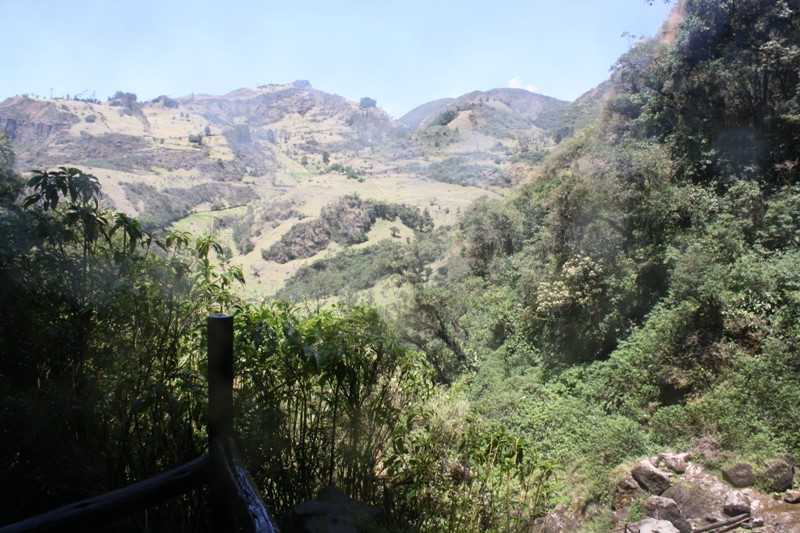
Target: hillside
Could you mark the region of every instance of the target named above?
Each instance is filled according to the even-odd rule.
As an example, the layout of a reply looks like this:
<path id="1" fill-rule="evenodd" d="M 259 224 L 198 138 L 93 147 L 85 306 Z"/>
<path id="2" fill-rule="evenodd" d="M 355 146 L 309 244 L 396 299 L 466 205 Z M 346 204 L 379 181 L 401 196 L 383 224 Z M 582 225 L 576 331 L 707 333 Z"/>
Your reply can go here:
<path id="1" fill-rule="evenodd" d="M 314 259 L 339 252 L 335 243 L 281 264 L 267 259 L 269 251 L 305 219 L 318 217 L 323 209 L 354 193 L 367 200 L 405 204 L 429 212 L 436 227 L 455 225 L 458 212 L 482 195 L 497 198 L 526 177 L 552 144 L 549 135 L 533 125 L 536 117 L 564 103 L 514 88 L 471 93 L 454 100 L 448 121 L 434 124 L 422 119 L 415 125 L 394 120 L 368 99 L 357 103 L 313 88 L 306 80 L 289 84 L 266 85 L 221 95 L 162 96 L 150 102 L 139 102 L 134 94 L 119 92 L 104 102 L 84 100 L 51 100 L 15 97 L 0 103 L 0 129 L 11 135 L 19 171 L 64 165 L 77 166 L 98 176 L 108 205 L 140 218 L 148 228 L 174 227 L 195 232 L 216 232 L 224 240 L 234 263 L 246 268 L 249 292 L 266 295 L 275 293 L 294 272 Z M 390 237 L 391 220 L 369 232 L 365 240 L 371 243 Z M 443 100 L 420 107 L 436 111 Z"/>
<path id="2" fill-rule="evenodd" d="M 509 134 L 530 129 L 537 118 L 544 114 L 566 106 L 568 102 L 530 92 L 523 89 L 503 88 L 486 91 L 474 91 L 456 98 L 441 99 L 418 106 L 399 119 L 400 122 L 414 129 L 438 124 L 443 125 L 451 122 L 447 119 L 466 111 L 471 112 L 479 122 L 484 121 L 484 127 L 494 129 L 497 134 Z"/>

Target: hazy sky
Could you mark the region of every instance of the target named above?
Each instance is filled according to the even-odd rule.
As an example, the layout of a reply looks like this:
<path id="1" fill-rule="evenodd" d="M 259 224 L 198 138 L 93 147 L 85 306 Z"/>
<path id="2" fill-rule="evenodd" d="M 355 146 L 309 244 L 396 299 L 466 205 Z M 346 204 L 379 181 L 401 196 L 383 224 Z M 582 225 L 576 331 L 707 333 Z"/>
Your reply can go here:
<path id="1" fill-rule="evenodd" d="M 605 79 L 618 56 L 629 48 L 631 40 L 621 34 L 654 36 L 671 7 L 658 0 L 651 7 L 643 0 L 454 0 L 190 0 L 0 0 L 0 100 L 20 94 L 66 96 L 78 94 L 103 100 L 118 90 L 136 93 L 142 102 L 163 94 L 175 97 L 196 93 L 223 94 L 244 87 L 306 79 L 317 89 L 356 100 L 365 95 L 377 99 L 378 105 L 397 117 L 426 101 L 499 87 L 520 87 L 570 101 Z"/>

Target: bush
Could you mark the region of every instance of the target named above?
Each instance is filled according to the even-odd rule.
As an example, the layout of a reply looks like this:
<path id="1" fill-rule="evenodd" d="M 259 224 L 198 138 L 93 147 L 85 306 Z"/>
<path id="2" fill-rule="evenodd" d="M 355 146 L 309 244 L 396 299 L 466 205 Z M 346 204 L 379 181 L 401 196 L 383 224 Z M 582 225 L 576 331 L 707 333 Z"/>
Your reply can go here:
<path id="1" fill-rule="evenodd" d="M 237 316 L 236 349 L 239 355 L 236 373 L 242 379 L 237 401 L 237 430 L 243 441 L 242 450 L 270 509 L 281 514 L 294 505 L 312 497 L 324 486 L 334 484 L 346 491 L 349 496 L 372 504 L 382 502 L 382 486 L 400 481 L 388 468 L 387 461 L 394 448 L 421 419 L 418 407 L 432 391 L 428 371 L 421 355 L 404 349 L 375 310 L 359 307 L 303 315 L 287 303 L 261 308 L 247 307 Z"/>

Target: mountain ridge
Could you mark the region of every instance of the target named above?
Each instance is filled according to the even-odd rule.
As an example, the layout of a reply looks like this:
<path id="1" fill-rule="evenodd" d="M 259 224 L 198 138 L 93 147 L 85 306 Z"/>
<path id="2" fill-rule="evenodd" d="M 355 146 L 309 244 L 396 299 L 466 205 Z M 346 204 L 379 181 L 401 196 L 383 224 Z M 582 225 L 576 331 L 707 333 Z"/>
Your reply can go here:
<path id="1" fill-rule="evenodd" d="M 176 227 L 196 232 L 217 231 L 217 219 L 234 217 L 249 225 L 238 240 L 225 237 L 236 261 L 248 268 L 259 286 L 266 277 L 276 291 L 284 279 L 314 257 L 278 266 L 260 256 L 306 217 L 319 217 L 321 210 L 349 194 L 429 210 L 435 226 L 455 225 L 459 211 L 479 196 L 500 197 L 513 185 L 526 179 L 553 144 L 552 127 L 541 128 L 535 121 L 565 107 L 567 103 L 519 89 L 476 90 L 455 99 L 440 99 L 418 107 L 419 123 L 394 119 L 367 97 L 357 102 L 316 89 L 306 80 L 288 83 L 241 88 L 224 95 L 195 94 L 173 98 L 164 95 L 148 102 L 138 102 L 135 94 L 119 92 L 105 102 L 94 100 L 39 99 L 20 95 L 0 102 L 0 131 L 7 131 L 12 140 L 19 171 L 65 165 L 79 167 L 98 176 L 108 204 L 140 218 L 150 228 Z M 368 235 L 370 241 L 387 237 L 392 223 L 386 225 Z M 442 104 L 450 113 L 447 120 L 432 123 L 425 114 L 442 113 Z M 334 242 L 319 253 L 330 254 L 336 247 Z M 287 213 L 287 218 L 275 219 L 271 212 Z"/>

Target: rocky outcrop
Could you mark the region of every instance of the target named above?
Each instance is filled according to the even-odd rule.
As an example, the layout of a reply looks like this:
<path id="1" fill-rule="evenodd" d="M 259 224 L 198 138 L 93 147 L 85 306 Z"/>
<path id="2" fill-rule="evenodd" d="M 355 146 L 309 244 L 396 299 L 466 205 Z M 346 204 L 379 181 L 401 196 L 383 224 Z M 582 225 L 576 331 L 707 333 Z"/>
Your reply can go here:
<path id="1" fill-rule="evenodd" d="M 637 464 L 631 471 L 631 475 L 639 484 L 642 488 L 652 494 L 659 495 L 669 488 L 671 484 L 668 474 L 656 468 L 650 460 L 644 459 Z"/>
<path id="2" fill-rule="evenodd" d="M 539 518 L 533 523 L 532 533 L 558 533 L 566 531 L 577 531 L 579 528 L 574 519 L 568 517 L 565 513 L 559 512 L 553 512 L 544 517 Z"/>
<path id="3" fill-rule="evenodd" d="M 678 474 L 682 474 L 686 471 L 688 454 L 684 453 L 674 454 L 676 453 L 664 453 L 659 456 L 659 462 L 656 466 L 661 466 L 662 464 L 671 471 Z"/>
<path id="4" fill-rule="evenodd" d="M 800 490 L 789 491 L 784 495 L 769 495 L 753 488 L 736 487 L 735 484 L 754 484 L 757 479 L 776 484 L 769 486 L 777 488 L 793 483 L 793 465 L 782 456 L 768 464 L 767 470 L 759 473 L 757 478 L 751 465 L 742 463 L 723 470 L 723 479 L 706 471 L 701 466 L 687 462 L 685 454 L 665 454 L 639 461 L 631 470 L 629 475 L 619 479 L 612 495 L 612 506 L 615 523 L 620 526 L 631 504 L 642 499 L 642 495 L 650 493 L 644 507 L 645 520 L 634 523 L 627 523 L 628 531 L 675 531 L 685 533 L 714 526 L 713 531 L 742 527 L 747 529 L 758 528 L 765 533 L 800 533 Z M 659 465 L 676 473 L 673 481 L 671 473 L 660 470 Z M 677 458 L 682 458 L 686 464 L 681 463 Z M 767 478 L 767 471 L 773 476 Z"/>

